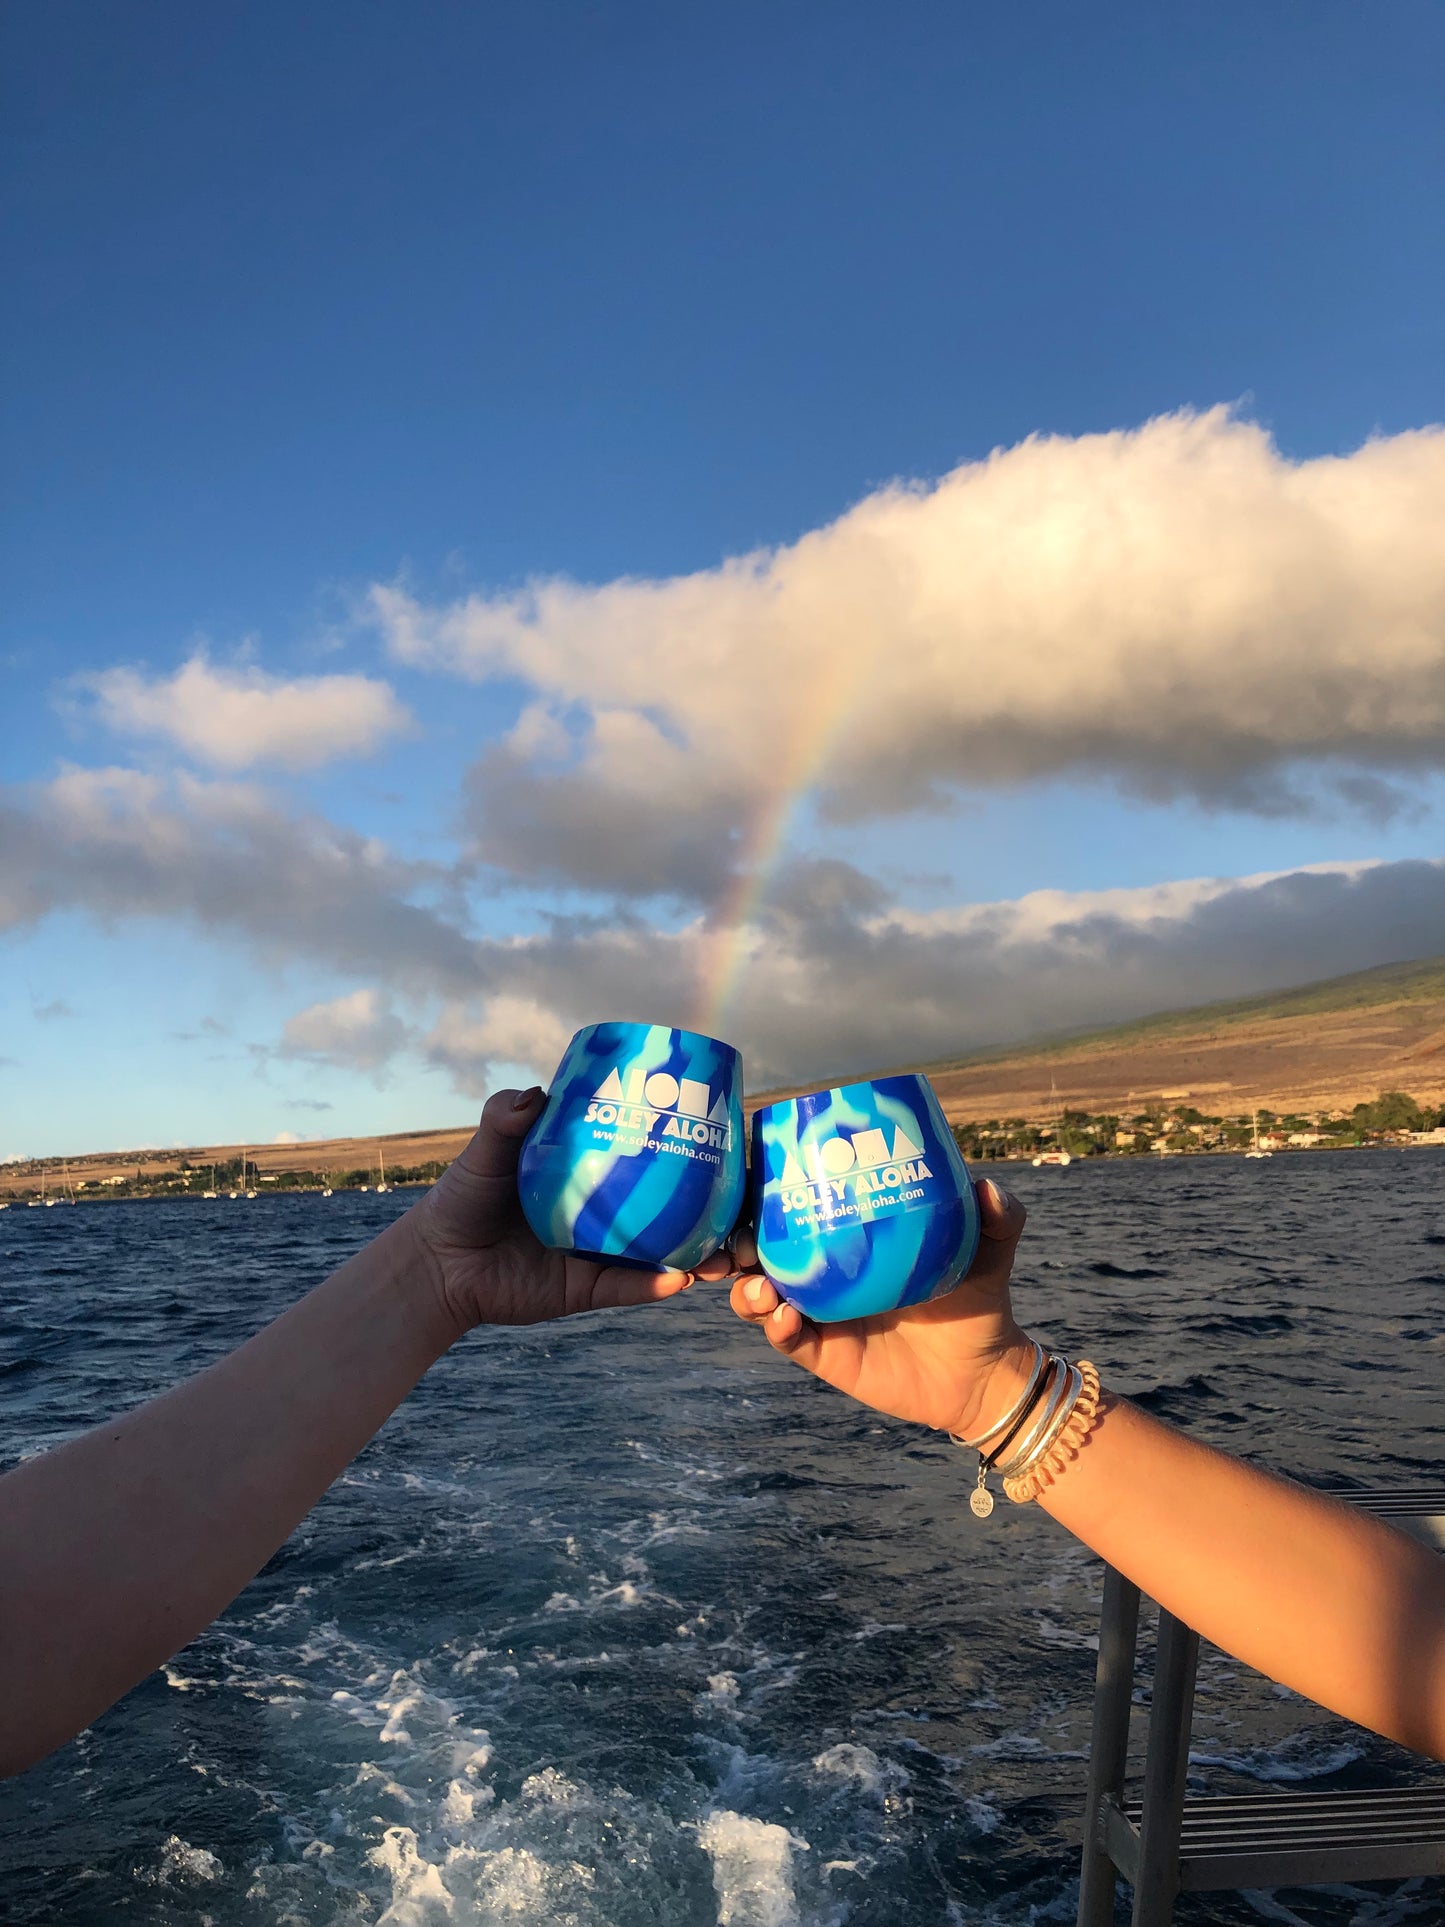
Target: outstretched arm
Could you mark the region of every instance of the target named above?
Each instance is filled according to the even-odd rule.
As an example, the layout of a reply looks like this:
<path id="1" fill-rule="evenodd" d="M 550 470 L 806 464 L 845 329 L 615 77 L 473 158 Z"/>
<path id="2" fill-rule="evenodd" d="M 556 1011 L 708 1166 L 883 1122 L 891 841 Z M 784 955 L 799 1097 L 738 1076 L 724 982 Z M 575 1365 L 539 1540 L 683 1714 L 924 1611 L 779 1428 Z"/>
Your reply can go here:
<path id="1" fill-rule="evenodd" d="M 1242 1661 L 1331 1709 L 1422 1752 L 1445 1757 L 1445 1563 L 1418 1543 L 1360 1510 L 1242 1463 L 1157 1421 L 1121 1399 L 1109 1398 L 1078 1456 L 1041 1496 L 1043 1509 L 1170 1611 Z M 732 1291 L 735 1311 L 762 1329 L 775 1349 L 864 1402 L 907 1419 L 975 1437 L 1011 1408 L 1027 1380 L 1032 1344 L 1013 1319 L 1007 1284 L 1025 1212 L 1009 1193 L 988 1180 L 978 1186 L 984 1234 L 977 1263 L 959 1290 L 929 1304 L 851 1324 L 814 1325 L 785 1303 L 762 1274 L 741 1278 Z M 960 1499 L 974 1460 L 960 1456 Z"/>
<path id="2" fill-rule="evenodd" d="M 577 1311 L 664 1299 L 687 1287 L 691 1276 L 609 1267 L 542 1249 L 521 1218 L 514 1180 L 519 1143 L 541 1107 L 538 1092 L 494 1096 L 473 1141 L 431 1193 L 287 1312 L 220 1362 L 168 1393 L 0 1477 L 0 1774 L 17 1772 L 69 1738 L 208 1624 L 249 1581 L 436 1359 L 475 1323 L 529 1323 Z"/>

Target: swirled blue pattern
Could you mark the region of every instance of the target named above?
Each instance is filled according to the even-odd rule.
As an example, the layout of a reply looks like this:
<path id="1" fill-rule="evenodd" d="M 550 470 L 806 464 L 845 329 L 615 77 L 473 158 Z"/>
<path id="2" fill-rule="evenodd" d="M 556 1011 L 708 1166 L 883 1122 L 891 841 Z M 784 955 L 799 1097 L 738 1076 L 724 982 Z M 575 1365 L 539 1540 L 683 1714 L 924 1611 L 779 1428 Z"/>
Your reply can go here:
<path id="1" fill-rule="evenodd" d="M 518 1180 L 524 1212 L 537 1235 L 549 1246 L 649 1267 L 694 1267 L 724 1243 L 738 1215 L 745 1185 L 741 1104 L 741 1059 L 733 1046 L 690 1031 L 633 1023 L 605 1022 L 583 1028 L 571 1040 L 551 1087 L 546 1107 L 523 1147 Z"/>
<path id="2" fill-rule="evenodd" d="M 832 1322 L 871 1315 L 929 1299 L 952 1289 L 971 1263 L 980 1231 L 973 1185 L 927 1078 L 908 1073 L 792 1098 L 757 1110 L 753 1119 L 753 1202 L 761 1262 L 783 1296 L 815 1321 Z"/>

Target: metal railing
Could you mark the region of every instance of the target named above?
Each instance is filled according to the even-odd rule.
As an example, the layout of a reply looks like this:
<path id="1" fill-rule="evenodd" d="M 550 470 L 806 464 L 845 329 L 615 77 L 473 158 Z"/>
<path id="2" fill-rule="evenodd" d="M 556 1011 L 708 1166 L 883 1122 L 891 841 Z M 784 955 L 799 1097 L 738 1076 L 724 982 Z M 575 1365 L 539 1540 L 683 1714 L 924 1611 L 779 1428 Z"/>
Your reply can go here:
<path id="1" fill-rule="evenodd" d="M 1160 1610 L 1142 1797 L 1126 1797 L 1125 1784 L 1140 1600 L 1139 1588 L 1106 1565 L 1089 1771 L 1077 1927 L 1111 1927 L 1118 1874 L 1133 1886 L 1132 1927 L 1169 1927 L 1176 1896 L 1183 1891 L 1296 1886 L 1445 1874 L 1445 1776 L 1420 1787 L 1191 1797 L 1185 1791 L 1200 1635 L 1173 1614 Z M 1445 1551 L 1445 1486 L 1383 1490 L 1332 1488 L 1337 1495 Z"/>

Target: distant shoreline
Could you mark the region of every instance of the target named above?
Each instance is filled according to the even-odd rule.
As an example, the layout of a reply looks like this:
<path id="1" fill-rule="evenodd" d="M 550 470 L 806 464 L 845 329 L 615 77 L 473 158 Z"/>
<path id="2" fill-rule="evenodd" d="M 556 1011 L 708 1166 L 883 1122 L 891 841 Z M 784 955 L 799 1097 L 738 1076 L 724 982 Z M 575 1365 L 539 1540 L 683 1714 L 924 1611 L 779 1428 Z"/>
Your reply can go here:
<path id="1" fill-rule="evenodd" d="M 321 1197 L 328 1195 L 326 1187 L 291 1185 L 258 1190 L 252 1195 L 221 1192 L 209 1197 L 202 1193 L 175 1189 L 129 1192 L 116 1189 L 94 1190 L 75 1197 L 58 1197 L 46 1202 L 43 1208 L 79 1205 L 142 1202 L 183 1202 L 192 1203 L 254 1201 L 269 1198 L 300 1196 Z M 387 1186 L 381 1196 L 404 1190 L 423 1191 L 430 1188 L 430 1181 L 408 1180 Z M 329 1195 L 343 1196 L 377 1195 L 376 1187 L 331 1186 Z M 12 1207 L 29 1208 L 31 1199 L 23 1194 L 14 1194 L 1 1201 Z"/>
<path id="2" fill-rule="evenodd" d="M 966 1156 L 967 1164 L 977 1174 L 986 1174 L 990 1166 L 1005 1165 L 1056 1170 L 1119 1162 L 1159 1164 L 1184 1159 L 1249 1159 L 1248 1152 L 1232 1147 L 1210 1147 L 1193 1150 L 1105 1151 L 1070 1155 L 1068 1167 L 1056 1164 L 1036 1168 L 1032 1152 L 1005 1153 L 996 1157 Z M 210 1197 L 193 1191 L 159 1190 L 124 1192 L 119 1190 L 93 1191 L 79 1197 L 53 1199 L 53 1208 L 76 1205 L 153 1202 L 219 1203 L 293 1197 L 324 1197 L 326 1187 L 290 1185 L 259 1190 L 252 1196 L 233 1197 L 229 1191 Z M 1394 1141 L 1280 1147 L 1267 1153 L 1268 1158 L 1295 1158 L 1325 1154 L 1445 1151 L 1445 1142 Z M 399 1191 L 426 1191 L 434 1181 L 408 1180 L 388 1185 L 385 1192 L 378 1194 L 375 1187 L 333 1186 L 332 1196 L 388 1195 Z M 30 1209 L 30 1198 L 24 1194 L 13 1194 L 3 1202 L 10 1208 Z"/>

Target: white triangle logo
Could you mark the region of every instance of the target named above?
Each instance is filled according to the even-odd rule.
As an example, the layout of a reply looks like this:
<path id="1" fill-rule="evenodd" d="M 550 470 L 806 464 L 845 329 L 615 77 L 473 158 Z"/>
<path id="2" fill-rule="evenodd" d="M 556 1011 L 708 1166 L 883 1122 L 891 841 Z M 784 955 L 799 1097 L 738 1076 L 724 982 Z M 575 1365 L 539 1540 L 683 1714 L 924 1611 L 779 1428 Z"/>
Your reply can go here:
<path id="1" fill-rule="evenodd" d="M 729 1124 L 730 1120 L 725 1093 L 721 1092 L 708 1115 L 707 1121 L 721 1124 L 725 1126 Z"/>
<path id="2" fill-rule="evenodd" d="M 596 1100 L 622 1101 L 624 1097 L 624 1090 L 615 1066 L 608 1074 L 602 1085 L 595 1091 L 594 1096 Z"/>
<path id="3" fill-rule="evenodd" d="M 895 1131 L 891 1154 L 892 1162 L 923 1156 L 923 1147 L 911 1139 L 899 1126 Z"/>
<path id="4" fill-rule="evenodd" d="M 809 1180 L 790 1150 L 785 1155 L 785 1159 L 781 1182 L 786 1185 L 793 1186 L 807 1184 Z"/>

